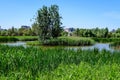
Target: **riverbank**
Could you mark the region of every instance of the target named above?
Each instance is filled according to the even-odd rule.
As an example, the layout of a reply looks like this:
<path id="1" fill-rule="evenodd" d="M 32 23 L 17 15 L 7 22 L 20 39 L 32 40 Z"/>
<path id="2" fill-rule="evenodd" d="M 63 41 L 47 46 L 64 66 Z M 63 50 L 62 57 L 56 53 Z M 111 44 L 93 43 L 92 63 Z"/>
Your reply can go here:
<path id="1" fill-rule="evenodd" d="M 38 37 L 36 36 L 0 36 L 0 42 L 10 42 L 23 41 L 34 41 L 38 40 Z"/>
<path id="2" fill-rule="evenodd" d="M 92 38 L 95 42 L 102 43 L 108 43 L 120 41 L 120 38 Z"/>
<path id="3" fill-rule="evenodd" d="M 0 74 L 1 74 L 0 78 L 1 80 L 6 79 L 29 79 L 40 79 L 44 80 L 48 79 L 50 80 L 69 79 L 67 80 L 76 79 L 76 80 L 83 79 L 87 79 L 85 80 L 92 79 L 96 79 L 94 80 L 101 79 L 99 80 L 108 79 L 119 79 L 120 77 L 119 71 L 120 69 L 120 56 L 119 52 L 115 52 L 111 53 L 110 51 L 105 50 L 99 51 L 98 49 L 88 50 L 83 50 L 79 49 L 75 51 L 70 49 L 58 48 L 45 48 L 47 49 L 41 48 L 37 48 L 29 47 L 25 48 L 21 46 L 19 47 L 14 47 L 4 46 L 0 45 L 0 66 L 1 64 L 0 70 Z"/>

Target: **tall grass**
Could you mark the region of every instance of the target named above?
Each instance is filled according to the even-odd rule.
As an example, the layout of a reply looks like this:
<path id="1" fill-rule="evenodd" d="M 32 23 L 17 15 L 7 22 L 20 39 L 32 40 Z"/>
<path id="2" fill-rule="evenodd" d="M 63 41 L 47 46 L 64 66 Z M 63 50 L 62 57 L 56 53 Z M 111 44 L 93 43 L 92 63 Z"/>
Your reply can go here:
<path id="1" fill-rule="evenodd" d="M 0 42 L 9 42 L 22 41 L 34 41 L 38 40 L 38 37 L 36 36 L 0 36 Z"/>
<path id="2" fill-rule="evenodd" d="M 118 52 L 112 52 L 104 50 L 100 51 L 98 49 L 88 50 L 82 50 L 80 49 L 76 50 L 60 48 L 51 48 L 46 49 L 40 48 L 26 47 L 28 48 L 21 47 L 17 47 L 1 46 L 0 44 L 0 78 L 1 80 L 6 79 L 10 79 L 14 80 L 18 79 L 25 80 L 31 79 L 31 80 L 35 79 L 44 80 L 67 80 L 78 80 L 82 79 L 87 80 L 91 79 L 98 80 L 110 79 L 113 80 L 113 79 L 118 80 L 120 79 L 120 73 L 119 75 L 120 67 L 120 53 Z"/>
<path id="3" fill-rule="evenodd" d="M 93 40 L 89 38 L 73 37 L 60 37 L 60 38 L 48 40 L 44 42 L 43 41 L 43 45 L 58 45 L 71 46 L 80 46 L 93 45 L 95 43 L 94 40 Z"/>
<path id="4" fill-rule="evenodd" d="M 120 41 L 116 41 L 118 42 L 113 42 L 109 45 L 112 46 L 116 47 L 114 46 L 120 46 Z"/>
<path id="5" fill-rule="evenodd" d="M 14 37 L 6 36 L 0 36 L 0 42 L 13 42 L 18 41 L 18 39 Z"/>
<path id="6" fill-rule="evenodd" d="M 15 38 L 16 38 L 20 41 L 34 41 L 38 40 L 38 36 L 15 36 Z"/>
<path id="7" fill-rule="evenodd" d="M 108 43 L 109 42 L 113 42 L 120 41 L 120 38 L 91 38 L 97 42 Z"/>

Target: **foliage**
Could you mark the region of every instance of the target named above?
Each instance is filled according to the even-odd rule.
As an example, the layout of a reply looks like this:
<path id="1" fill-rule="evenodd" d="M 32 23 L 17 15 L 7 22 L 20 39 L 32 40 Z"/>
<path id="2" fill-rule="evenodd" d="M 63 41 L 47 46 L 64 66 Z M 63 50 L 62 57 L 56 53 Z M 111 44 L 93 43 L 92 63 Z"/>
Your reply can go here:
<path id="1" fill-rule="evenodd" d="M 109 45 L 111 46 L 115 46 L 114 47 L 120 46 L 120 41 L 115 41 L 117 42 L 113 42 Z"/>
<path id="2" fill-rule="evenodd" d="M 108 36 L 108 32 L 109 34 L 108 28 L 102 29 L 97 28 L 89 29 L 81 29 L 77 28 L 74 32 L 74 35 L 82 37 L 92 37 L 103 38 L 107 38 Z"/>
<path id="3" fill-rule="evenodd" d="M 42 44 L 38 41 L 27 41 L 26 43 L 27 45 L 36 46 L 40 46 Z"/>
<path id="4" fill-rule="evenodd" d="M 93 40 L 89 38 L 85 38 L 73 37 L 60 37 L 60 38 L 48 40 L 47 41 L 43 41 L 45 42 L 41 44 L 45 45 L 49 45 L 53 46 L 58 45 L 71 46 L 79 46 L 92 45 L 95 43 L 94 40 Z"/>
<path id="5" fill-rule="evenodd" d="M 51 5 L 51 7 L 43 6 L 44 7 L 39 10 L 38 11 L 37 20 L 39 33 L 38 31 L 39 35 L 39 37 L 41 41 L 44 41 L 51 38 L 55 38 L 59 36 L 60 36 L 60 34 L 62 30 L 61 25 L 61 21 L 60 20 L 61 18 L 58 11 L 59 9 L 57 5 Z"/>
<path id="6" fill-rule="evenodd" d="M 34 41 L 38 40 L 38 37 L 36 36 L 0 36 L 0 42 L 9 42 L 22 41 Z"/>
<path id="7" fill-rule="evenodd" d="M 44 49 L 42 48 L 37 48 L 29 47 L 25 48 L 20 46 L 21 47 L 17 47 L 1 46 L 0 44 L 0 78 L 1 80 L 6 79 L 10 79 L 14 80 L 18 79 L 23 80 L 32 80 L 36 79 L 43 80 L 49 79 L 50 80 L 72 80 L 84 80 L 82 79 L 89 80 L 97 80 L 97 79 L 101 80 L 105 79 L 109 79 L 114 80 L 112 79 L 119 80 L 120 78 L 120 73 L 119 75 L 120 67 L 120 53 L 118 52 L 112 52 L 104 50 L 100 51 L 97 50 L 99 49 L 87 50 L 82 50 L 80 49 L 76 50 L 72 49 L 56 48 L 49 49 L 49 48 Z"/>
<path id="8" fill-rule="evenodd" d="M 32 26 L 32 34 L 34 35 L 38 35 L 38 24 L 37 23 L 33 23 Z"/>
<path id="9" fill-rule="evenodd" d="M 15 36 L 15 38 L 16 38 L 20 41 L 34 41 L 38 40 L 38 36 Z"/>
<path id="10" fill-rule="evenodd" d="M 0 42 L 13 42 L 18 41 L 18 39 L 14 37 L 6 36 L 0 36 Z"/>
<path id="11" fill-rule="evenodd" d="M 51 21 L 50 25 L 51 31 L 51 36 L 54 38 L 58 38 L 56 37 L 60 36 L 60 34 L 62 30 L 61 23 L 62 25 L 61 21 L 61 17 L 62 18 L 59 13 L 59 7 L 56 5 L 51 5 L 50 9 L 49 7 L 50 19 L 50 23 Z"/>
<path id="12" fill-rule="evenodd" d="M 94 41 L 99 42 L 105 43 L 112 42 L 120 41 L 120 38 L 92 38 Z"/>

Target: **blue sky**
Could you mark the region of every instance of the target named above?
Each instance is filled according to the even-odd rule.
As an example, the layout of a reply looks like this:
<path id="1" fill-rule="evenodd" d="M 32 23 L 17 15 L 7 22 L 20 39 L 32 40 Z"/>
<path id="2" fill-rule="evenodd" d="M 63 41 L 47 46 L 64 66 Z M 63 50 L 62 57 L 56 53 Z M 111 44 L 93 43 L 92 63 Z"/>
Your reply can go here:
<path id="1" fill-rule="evenodd" d="M 29 21 L 36 15 L 38 9 L 39 9 L 44 5 L 49 6 L 53 4 L 57 4 L 59 7 L 60 11 L 59 11 L 63 19 L 62 20 L 63 26 L 69 27 L 80 28 L 93 28 L 97 27 L 102 28 L 108 27 L 110 30 L 119 28 L 120 26 L 120 0 L 1 0 L 0 3 L 0 26 L 2 26 L 2 28 L 7 28 L 7 29 L 12 27 L 13 26 L 17 28 L 18 28 L 22 25 L 27 25 L 32 26 L 30 25 L 34 22 Z"/>

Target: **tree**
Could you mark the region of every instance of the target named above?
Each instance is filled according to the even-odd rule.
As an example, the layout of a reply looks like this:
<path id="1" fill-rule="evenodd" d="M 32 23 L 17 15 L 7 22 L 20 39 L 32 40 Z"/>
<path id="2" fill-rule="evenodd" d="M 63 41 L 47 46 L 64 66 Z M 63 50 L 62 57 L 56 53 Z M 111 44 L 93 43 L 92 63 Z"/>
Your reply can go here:
<path id="1" fill-rule="evenodd" d="M 50 22 L 50 28 L 52 31 L 51 32 L 51 36 L 54 38 L 58 38 L 56 37 L 60 36 L 61 30 L 62 32 L 62 27 L 60 27 L 62 23 L 61 22 L 61 18 L 62 18 L 59 14 L 59 9 L 57 5 L 51 5 L 50 9 L 49 7 L 50 16 L 50 20 L 51 24 Z"/>
<path id="2" fill-rule="evenodd" d="M 38 11 L 37 21 L 38 25 L 39 33 L 40 40 L 43 41 L 47 39 L 48 37 L 49 30 L 50 22 L 49 14 L 48 9 L 46 6 L 43 6 L 43 8 L 39 10 Z"/>
<path id="3" fill-rule="evenodd" d="M 104 35 L 105 38 L 108 37 L 109 30 L 107 29 L 109 28 L 105 28 L 105 37 Z"/>
<path id="4" fill-rule="evenodd" d="M 38 34 L 38 24 L 37 23 L 33 23 L 32 26 L 32 35 L 37 36 Z"/>
<path id="5" fill-rule="evenodd" d="M 81 36 L 79 35 L 80 31 L 78 27 L 74 32 L 74 34 L 77 36 Z"/>
<path id="6" fill-rule="evenodd" d="M 60 27 L 61 25 L 61 21 L 60 20 L 61 18 L 58 11 L 59 9 L 57 5 L 51 5 L 51 7 L 43 6 L 43 9 L 42 7 L 39 11 L 38 9 L 37 21 L 38 27 L 39 39 L 42 41 L 44 41 L 51 38 L 55 38 L 59 36 L 62 31 L 62 27 Z"/>

